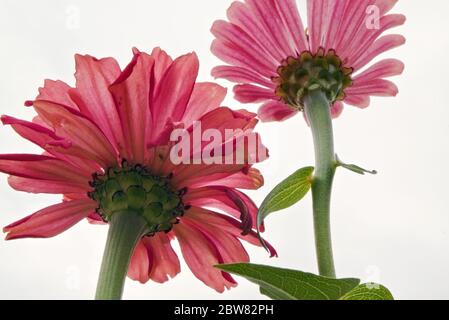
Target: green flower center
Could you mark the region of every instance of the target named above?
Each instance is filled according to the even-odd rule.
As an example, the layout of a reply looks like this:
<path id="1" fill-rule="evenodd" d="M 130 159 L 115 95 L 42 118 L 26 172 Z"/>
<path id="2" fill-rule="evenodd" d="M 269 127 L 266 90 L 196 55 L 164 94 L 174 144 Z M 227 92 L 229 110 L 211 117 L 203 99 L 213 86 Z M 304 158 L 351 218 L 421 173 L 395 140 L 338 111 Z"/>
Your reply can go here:
<path id="1" fill-rule="evenodd" d="M 285 103 L 300 110 L 304 109 L 304 98 L 310 91 L 317 90 L 322 90 L 326 95 L 330 102 L 334 102 L 338 100 L 343 100 L 345 96 L 344 90 L 352 85 L 351 75 L 354 69 L 344 67 L 342 61 L 336 54 L 334 50 L 330 50 L 325 54 L 325 50 L 321 48 L 314 56 L 308 51 L 303 52 L 296 58 L 288 57 L 277 70 L 279 76 L 272 79 L 277 84 L 276 93 Z"/>
<path id="2" fill-rule="evenodd" d="M 140 165 L 130 165 L 124 160 L 121 166 L 113 167 L 108 169 L 104 174 L 94 174 L 93 179 L 90 183 L 94 190 L 88 194 L 91 199 L 95 200 L 98 204 L 97 213 L 99 213 L 106 222 L 110 221 L 113 214 L 117 212 L 130 211 L 139 213 L 147 222 L 149 230 L 148 235 L 153 235 L 158 232 L 169 232 L 183 214 L 185 209 L 182 200 L 182 196 L 185 190 L 177 192 L 173 190 L 170 184 L 170 177 L 162 177 L 154 175 L 146 168 Z"/>

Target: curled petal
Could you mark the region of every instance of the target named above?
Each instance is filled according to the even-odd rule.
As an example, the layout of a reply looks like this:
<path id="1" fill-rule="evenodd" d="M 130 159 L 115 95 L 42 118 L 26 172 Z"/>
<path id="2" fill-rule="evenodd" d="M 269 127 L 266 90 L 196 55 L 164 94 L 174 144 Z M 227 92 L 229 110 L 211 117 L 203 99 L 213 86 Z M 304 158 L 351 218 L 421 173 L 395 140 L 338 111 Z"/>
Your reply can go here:
<path id="1" fill-rule="evenodd" d="M 90 200 L 73 200 L 54 205 L 41 210 L 4 228 L 3 231 L 7 234 L 6 239 L 9 240 L 21 238 L 47 238 L 55 236 L 65 231 L 90 214 L 96 207 L 97 203 Z"/>

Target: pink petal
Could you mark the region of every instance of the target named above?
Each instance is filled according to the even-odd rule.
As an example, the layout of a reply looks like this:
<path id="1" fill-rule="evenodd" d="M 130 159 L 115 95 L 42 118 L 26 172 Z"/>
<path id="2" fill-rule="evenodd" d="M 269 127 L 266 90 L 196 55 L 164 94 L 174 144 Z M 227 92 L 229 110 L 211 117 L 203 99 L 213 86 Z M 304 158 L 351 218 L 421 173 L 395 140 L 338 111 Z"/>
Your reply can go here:
<path id="1" fill-rule="evenodd" d="M 213 68 L 211 73 L 213 77 L 218 78 L 222 78 L 232 82 L 241 83 L 252 83 L 269 88 L 273 88 L 274 90 L 275 84 L 271 80 L 267 78 L 257 74 L 254 72 L 246 68 L 237 67 L 233 66 L 220 66 Z"/>
<path id="2" fill-rule="evenodd" d="M 88 183 L 90 176 L 80 174 L 79 170 L 78 170 L 66 162 L 58 159 L 45 156 L 20 154 L 14 154 L 6 155 L 0 155 L 0 171 L 12 175 L 32 179 L 64 182 L 73 186 L 89 189 Z"/>
<path id="3" fill-rule="evenodd" d="M 354 61 L 351 65 L 354 69 L 354 70 L 358 70 L 367 64 L 380 54 L 404 44 L 406 40 L 402 35 L 387 35 L 380 38 L 367 48 L 365 48 L 364 53 Z"/>
<path id="4" fill-rule="evenodd" d="M 7 234 L 6 239 L 9 240 L 21 238 L 47 238 L 55 236 L 65 231 L 87 216 L 97 205 L 97 203 L 90 200 L 75 200 L 58 204 L 48 207 L 33 214 L 4 228 L 3 231 Z"/>
<path id="5" fill-rule="evenodd" d="M 123 156 L 128 160 L 137 163 L 143 163 L 145 158 L 145 152 L 148 143 L 147 138 L 150 134 L 151 127 L 149 125 L 151 117 L 150 108 L 150 94 L 151 86 L 150 84 L 154 62 L 152 57 L 144 53 L 139 52 L 136 50 L 133 60 L 109 89 L 114 99 L 124 134 L 125 149 L 127 152 Z"/>
<path id="6" fill-rule="evenodd" d="M 346 47 L 344 52 L 341 53 L 343 57 L 348 57 L 347 64 L 352 65 L 354 61 L 358 59 L 360 55 L 363 55 L 368 47 L 374 43 L 376 39 L 378 39 L 380 35 L 389 29 L 405 24 L 406 19 L 405 15 L 395 14 L 393 15 L 388 15 L 381 18 L 379 22 L 379 28 L 373 29 L 369 29 L 364 26 L 351 40 L 350 44 Z"/>
<path id="7" fill-rule="evenodd" d="M 267 100 L 276 100 L 279 98 L 275 95 L 274 90 L 268 89 L 248 84 L 244 84 L 242 85 L 238 85 L 234 87 L 235 98 L 240 102 L 245 103 L 253 103 L 264 102 Z"/>
<path id="8" fill-rule="evenodd" d="M 1 119 L 4 125 L 11 125 L 16 132 L 24 138 L 34 143 L 61 160 L 65 160 L 81 170 L 83 174 L 85 173 L 88 175 L 98 170 L 98 165 L 88 160 L 68 155 L 72 143 L 66 139 L 59 137 L 50 129 L 39 124 L 22 120 L 7 116 L 2 116 Z"/>
<path id="9" fill-rule="evenodd" d="M 376 0 L 374 4 L 376 6 L 379 8 L 381 15 L 383 15 L 387 13 L 395 6 L 398 1 L 399 0 Z"/>
<path id="10" fill-rule="evenodd" d="M 108 139 L 115 145 L 120 145 L 123 140 L 123 135 L 121 130 L 119 118 L 114 101 L 108 89 L 111 84 L 120 76 L 120 68 L 116 60 L 112 58 L 99 59 L 86 55 L 87 56 L 75 55 L 76 65 L 76 90 L 72 93 L 77 95 L 78 99 L 83 102 L 80 106 L 81 111 L 90 117 L 97 124 Z"/>
<path id="11" fill-rule="evenodd" d="M 198 188 L 208 186 L 208 185 L 219 186 L 243 189 L 257 190 L 264 185 L 264 180 L 262 175 L 258 169 L 252 168 L 245 168 L 245 169 L 234 174 L 227 176 L 224 178 L 214 180 L 206 179 L 195 184 L 190 185 L 191 188 Z"/>
<path id="12" fill-rule="evenodd" d="M 277 47 L 281 49 L 284 55 L 284 59 L 290 56 L 297 54 L 298 48 L 297 44 L 293 42 L 295 39 L 291 37 L 289 27 L 280 16 L 274 1 L 270 0 L 247 0 L 248 5 L 251 9 L 254 15 L 258 16 L 260 24 L 265 30 Z M 294 30 L 299 32 L 300 35 L 304 29 L 302 30 Z M 281 62 L 278 59 L 277 62 Z"/>
<path id="13" fill-rule="evenodd" d="M 162 132 L 167 123 L 171 121 L 176 122 L 181 120 L 185 112 L 186 108 L 191 96 L 198 73 L 199 63 L 196 54 L 192 53 L 187 55 L 182 56 L 176 59 L 166 72 L 162 80 L 162 84 L 157 92 L 155 92 L 155 98 L 152 106 L 153 124 L 153 134 L 156 138 Z"/>
<path id="14" fill-rule="evenodd" d="M 253 70 L 253 72 L 263 77 L 267 77 L 268 78 L 276 75 L 276 67 L 269 66 L 267 63 L 262 64 L 258 61 L 254 59 L 255 52 L 249 52 L 243 49 L 237 43 L 233 42 L 226 41 L 220 38 L 213 40 L 211 47 L 212 53 L 225 62 L 229 64 L 248 69 Z"/>
<path id="15" fill-rule="evenodd" d="M 231 188 L 215 186 L 210 186 L 197 189 L 189 189 L 183 199 L 186 204 L 198 207 L 208 207 L 218 209 L 237 218 L 237 219 L 242 220 L 242 214 L 246 213 L 241 211 L 244 210 L 251 218 L 252 223 L 250 226 L 255 229 L 256 228 L 258 208 L 250 198 L 241 192 Z M 241 209 L 243 205 L 244 209 Z M 243 226 L 242 229 L 246 229 Z"/>
<path id="16" fill-rule="evenodd" d="M 258 115 L 261 121 L 263 122 L 284 121 L 292 117 L 298 113 L 298 111 L 281 102 L 277 101 L 269 101 L 260 107 L 258 111 Z"/>
<path id="17" fill-rule="evenodd" d="M 182 222 L 179 224 L 174 226 L 174 232 L 179 242 L 184 259 L 192 272 L 197 278 L 210 287 L 221 293 L 225 290 L 235 286 L 235 283 L 228 281 L 222 272 L 215 268 L 214 266 L 222 262 L 216 248 L 211 244 L 207 237 L 192 226 L 187 223 Z"/>
<path id="18" fill-rule="evenodd" d="M 187 223 L 185 222 L 188 221 L 189 225 L 201 232 L 216 249 L 220 257 L 221 263 L 242 263 L 249 262 L 249 256 L 239 240 L 231 234 L 222 230 L 222 229 L 203 222 L 187 215 L 183 219 L 183 223 Z"/>
<path id="19" fill-rule="evenodd" d="M 201 221 L 202 224 L 210 225 L 226 232 L 255 246 L 262 247 L 261 243 L 255 231 L 251 231 L 248 235 L 242 235 L 241 228 L 240 229 L 241 222 L 229 216 L 208 210 L 196 207 L 192 207 L 188 212 L 191 219 L 195 219 L 195 221 Z M 271 257 L 277 256 L 276 250 L 268 243 L 266 243 L 270 251 Z"/>
<path id="20" fill-rule="evenodd" d="M 338 118 L 341 114 L 343 112 L 344 106 L 342 102 L 338 101 L 334 103 L 331 108 L 331 115 L 333 119 Z"/>
<path id="21" fill-rule="evenodd" d="M 38 100 L 34 102 L 34 107 L 41 119 L 53 127 L 55 134 L 71 142 L 73 146 L 66 151 L 72 155 L 91 160 L 96 162 L 105 168 L 115 164 L 117 159 L 117 154 L 113 147 L 108 140 L 95 124 L 81 114 L 62 105 L 59 105 L 51 102 Z"/>
<path id="22" fill-rule="evenodd" d="M 160 86 L 164 83 L 161 81 L 166 72 L 173 62 L 172 58 L 163 50 L 158 47 L 153 49 L 151 55 L 155 61 L 153 69 L 154 77 L 154 91 L 158 91 Z"/>
<path id="23" fill-rule="evenodd" d="M 377 79 L 359 84 L 356 83 L 351 87 L 345 90 L 348 95 L 361 95 L 382 96 L 396 96 L 398 92 L 398 89 L 396 85 L 390 81 L 382 79 Z"/>
<path id="24" fill-rule="evenodd" d="M 58 136 L 51 130 L 38 124 L 14 118 L 9 116 L 5 115 L 1 116 L 1 120 L 4 125 L 11 125 L 16 132 L 24 138 L 45 149 L 47 145 L 58 146 L 65 148 L 69 148 L 71 145 L 71 143 L 63 138 Z"/>
<path id="25" fill-rule="evenodd" d="M 149 279 L 150 258 L 148 252 L 143 240 L 144 239 L 140 240 L 133 253 L 128 270 L 128 276 L 133 280 L 138 281 L 143 284 L 147 282 L 150 278 Z"/>
<path id="26" fill-rule="evenodd" d="M 354 39 L 357 39 L 359 34 L 363 33 L 366 30 L 367 8 L 373 0 L 360 0 L 347 2 L 343 12 L 341 10 L 341 16 L 335 21 L 329 21 L 329 28 L 333 28 L 333 25 L 339 23 L 339 29 L 335 36 L 334 47 L 331 47 L 337 51 L 339 56 L 344 60 L 346 60 L 354 50 L 347 50 L 354 44 Z M 342 9 L 334 2 L 333 6 L 339 10 Z"/>
<path id="27" fill-rule="evenodd" d="M 353 79 L 355 83 L 363 83 L 371 81 L 371 80 L 385 78 L 402 74 L 404 69 L 404 65 L 401 61 L 394 59 L 386 59 L 378 62 L 366 70 L 354 77 Z"/>
<path id="28" fill-rule="evenodd" d="M 227 93 L 227 89 L 223 87 L 213 83 L 196 83 L 191 96 L 184 115 L 182 121 L 186 128 L 190 127 L 193 123 L 207 113 L 218 108 L 223 101 Z"/>
<path id="29" fill-rule="evenodd" d="M 239 49 L 236 49 L 266 70 L 272 70 L 276 69 L 278 65 L 278 61 L 270 56 L 261 45 L 247 34 L 247 33 L 237 26 L 222 20 L 215 21 L 211 29 L 212 34 L 221 42 L 231 44 Z"/>
<path id="30" fill-rule="evenodd" d="M 154 281 L 159 283 L 163 283 L 176 276 L 180 271 L 180 264 L 179 260 L 170 243 L 169 237 L 165 234 L 161 233 L 158 233 L 152 237 L 147 237 L 142 240 L 146 247 L 148 252 L 152 257 L 151 262 L 152 262 L 149 268 L 149 277 Z"/>
<path id="31" fill-rule="evenodd" d="M 285 25 L 287 37 L 291 43 L 290 45 L 296 49 L 297 53 L 307 50 L 309 50 L 309 46 L 302 21 L 298 11 L 298 8 L 295 0 L 285 0 L 283 1 L 272 1 L 277 9 L 279 15 L 283 20 L 283 24 Z"/>
<path id="32" fill-rule="evenodd" d="M 71 98 L 69 92 L 73 89 L 65 83 L 61 81 L 55 81 L 46 79 L 44 83 L 44 87 L 39 89 L 39 94 L 36 100 L 43 100 L 52 101 L 59 104 L 65 105 L 79 111 L 79 107 L 76 104 Z"/>
<path id="33" fill-rule="evenodd" d="M 350 105 L 358 107 L 363 109 L 368 107 L 370 104 L 370 97 L 367 95 L 360 95 L 350 94 L 352 95 L 347 95 L 345 99 L 344 98 L 344 102 Z"/>
<path id="34" fill-rule="evenodd" d="M 87 184 L 83 185 L 74 184 L 69 182 L 64 181 L 46 180 L 42 180 L 32 179 L 14 176 L 9 176 L 8 181 L 9 184 L 14 190 L 32 193 L 64 194 L 77 193 L 86 194 L 87 190 L 89 190 L 89 186 Z"/>
<path id="35" fill-rule="evenodd" d="M 254 9 L 250 5 L 248 2 L 243 3 L 235 0 L 231 5 L 227 12 L 228 19 L 233 24 L 239 27 L 252 37 L 253 40 L 258 42 L 261 47 L 265 48 L 272 58 L 273 58 L 280 63 L 284 59 L 290 54 L 294 54 L 294 52 L 285 52 L 277 45 L 272 33 L 277 29 L 269 30 L 267 25 Z M 253 69 L 266 76 L 271 77 L 276 70 L 261 70 Z M 231 64 L 239 66 L 239 64 L 224 60 L 225 61 Z M 231 54 L 232 52 L 227 53 Z"/>

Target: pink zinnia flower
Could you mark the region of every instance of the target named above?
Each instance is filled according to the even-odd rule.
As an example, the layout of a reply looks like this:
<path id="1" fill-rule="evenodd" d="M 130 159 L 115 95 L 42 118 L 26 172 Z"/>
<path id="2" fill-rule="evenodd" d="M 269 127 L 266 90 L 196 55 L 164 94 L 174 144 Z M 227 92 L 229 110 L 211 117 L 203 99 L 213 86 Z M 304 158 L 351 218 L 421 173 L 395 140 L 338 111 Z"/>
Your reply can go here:
<path id="1" fill-rule="evenodd" d="M 237 100 L 244 103 L 263 102 L 258 114 L 262 121 L 284 121 L 303 109 L 303 98 L 309 90 L 323 89 L 332 103 L 332 117 L 338 117 L 343 110 L 343 103 L 361 108 L 369 107 L 371 96 L 395 96 L 398 90 L 395 84 L 384 79 L 402 73 L 404 66 L 402 62 L 392 59 L 382 60 L 368 68 L 364 69 L 375 57 L 388 50 L 404 44 L 405 40 L 400 34 L 380 36 L 387 30 L 405 23 L 405 16 L 398 14 L 387 14 L 398 0 L 308 0 L 308 29 L 304 28 L 295 0 L 246 0 L 242 2 L 237 1 L 232 4 L 227 13 L 229 21 L 216 21 L 211 30 L 216 38 L 212 45 L 213 54 L 232 66 L 220 66 L 213 69 L 212 74 L 218 78 L 223 78 L 240 84 L 235 86 L 234 91 Z"/>
<path id="2" fill-rule="evenodd" d="M 16 190 L 34 193 L 63 194 L 62 202 L 41 210 L 4 228 L 8 239 L 54 237 L 87 217 L 93 223 L 106 223 L 115 210 L 130 208 L 141 213 L 153 228 L 140 242 L 134 252 L 127 275 L 143 283 L 150 279 L 161 283 L 180 273 L 180 262 L 170 243 L 174 239 L 178 239 L 185 261 L 196 277 L 219 292 L 236 285 L 231 276 L 214 268 L 214 264 L 250 261 L 240 239 L 260 247 L 255 228 L 257 208 L 250 198 L 236 189 L 257 189 L 264 183 L 260 172 L 249 164 L 173 164 L 168 156 L 175 143 L 169 139 L 173 128 L 191 128 L 194 121 L 199 120 L 203 129 L 253 129 L 257 122 L 255 115 L 244 111 L 235 111 L 220 106 L 226 94 L 226 89 L 212 83 L 195 83 L 200 65 L 194 53 L 182 56 L 173 61 L 165 52 L 157 48 L 149 55 L 134 49 L 133 61 L 122 71 L 114 58 L 97 59 L 90 56 L 76 55 L 76 84 L 74 88 L 60 81 L 47 80 L 36 100 L 25 103 L 35 109 L 37 116 L 30 122 L 7 116 L 1 118 L 4 124 L 11 125 L 17 133 L 46 150 L 42 155 L 14 154 L 0 155 L 0 171 L 10 174 L 8 182 Z"/>

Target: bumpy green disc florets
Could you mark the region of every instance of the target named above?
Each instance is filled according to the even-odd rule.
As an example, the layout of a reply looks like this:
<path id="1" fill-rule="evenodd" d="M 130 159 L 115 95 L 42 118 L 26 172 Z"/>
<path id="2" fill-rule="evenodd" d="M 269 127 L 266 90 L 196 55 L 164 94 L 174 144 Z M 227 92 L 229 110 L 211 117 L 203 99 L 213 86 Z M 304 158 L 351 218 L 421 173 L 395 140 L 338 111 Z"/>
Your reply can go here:
<path id="1" fill-rule="evenodd" d="M 329 50 L 326 55 L 323 48 L 314 55 L 308 51 L 306 51 L 300 54 L 297 58 L 291 57 L 285 60 L 278 70 L 279 76 L 272 79 L 277 85 L 276 93 L 286 104 L 303 111 L 304 102 L 304 98 L 310 91 L 317 90 L 322 90 L 331 102 L 344 99 L 344 89 L 352 85 L 351 75 L 354 69 L 344 67 L 340 58 L 336 55 L 334 50 Z"/>
<path id="2" fill-rule="evenodd" d="M 94 174 L 91 184 L 95 191 L 89 193 L 89 197 L 98 202 L 99 206 L 96 211 L 102 216 L 105 221 L 109 221 L 113 214 L 119 211 L 131 211 L 139 213 L 148 223 L 149 230 L 149 236 L 161 231 L 167 232 L 171 230 L 172 226 L 178 222 L 178 218 L 184 214 L 184 206 L 181 199 L 183 191 L 175 192 L 170 185 L 170 177 L 161 177 L 154 175 L 146 168 L 140 165 L 135 165 L 131 166 L 124 161 L 122 166 L 110 168 L 103 174 Z"/>

